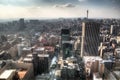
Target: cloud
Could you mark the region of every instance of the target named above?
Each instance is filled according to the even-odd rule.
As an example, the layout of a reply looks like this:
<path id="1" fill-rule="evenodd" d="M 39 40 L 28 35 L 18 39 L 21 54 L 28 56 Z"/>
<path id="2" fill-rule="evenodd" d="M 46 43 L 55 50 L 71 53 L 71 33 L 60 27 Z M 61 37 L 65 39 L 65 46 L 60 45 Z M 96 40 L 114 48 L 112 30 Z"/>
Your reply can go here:
<path id="1" fill-rule="evenodd" d="M 8 5 L 15 6 L 26 6 L 31 5 L 31 0 L 30 1 L 26 0 L 0 0 L 0 5 L 4 5 L 4 6 Z"/>
<path id="2" fill-rule="evenodd" d="M 67 7 L 72 8 L 70 7 L 75 7 L 75 5 L 71 3 L 66 3 L 68 4 L 63 5 L 63 7 Z"/>
<path id="3" fill-rule="evenodd" d="M 19 7 L 9 6 L 3 7 L 5 6 L 0 6 L 0 11 L 3 11 L 0 13 L 0 17 L 1 19 L 14 18 L 22 18 L 20 17 L 29 18 L 39 18 L 37 19 L 42 18 L 52 18 L 67 17 L 73 17 L 77 16 L 73 13 L 71 12 L 75 12 L 70 10 L 72 9 L 66 9 L 54 8 L 50 7 L 52 8 L 48 7 L 40 7 L 34 6 L 36 7 L 32 6 L 34 7 L 21 7 L 17 6 Z M 75 10 L 74 8 L 73 10 Z"/>
<path id="4" fill-rule="evenodd" d="M 53 18 L 66 17 L 64 18 L 68 17 L 66 18 L 71 17 L 86 17 L 86 9 L 81 9 L 81 7 L 79 8 L 80 7 L 70 8 L 65 8 L 67 9 L 60 8 L 44 7 L 39 7 L 35 6 L 31 7 L 22 7 L 16 6 L 18 7 L 10 6 L 0 6 L 0 17 L 1 19 L 16 18 L 22 18 L 20 17 L 27 18 L 38 18 L 36 19 L 43 18 Z M 119 13 L 120 12 L 113 9 L 106 9 L 108 10 L 104 9 L 98 9 L 94 8 L 96 9 L 91 8 L 90 10 L 89 8 L 89 17 L 92 18 L 102 17 L 107 18 L 120 18 Z"/>
<path id="5" fill-rule="evenodd" d="M 55 8 L 73 8 L 77 6 L 71 3 L 67 3 L 63 5 L 57 5 L 59 4 L 52 6 Z"/>
<path id="6" fill-rule="evenodd" d="M 80 2 L 84 2 L 88 0 L 86 0 L 77 0 Z"/>
<path id="7" fill-rule="evenodd" d="M 0 0 L 0 18 L 18 18 L 22 17 L 29 18 L 35 18 L 48 17 L 52 18 L 53 16 L 54 18 L 61 17 L 85 17 L 86 15 L 86 10 L 89 9 L 90 11 L 90 12 L 89 16 L 92 17 L 120 17 L 119 15 L 120 11 L 119 9 L 120 9 L 118 3 L 119 5 L 120 0 L 117 0 L 113 2 L 113 3 L 108 0 L 105 1 L 109 3 L 107 4 L 105 4 L 104 0 Z M 110 3 L 114 5 L 110 7 L 107 5 L 111 4 Z M 101 5 L 103 2 L 104 4 L 101 7 Z M 103 6 L 106 5 L 109 7 L 107 7 Z M 102 8 L 106 10 L 101 10 Z M 113 7 L 114 9 L 110 8 Z M 53 7 L 54 4 L 54 9 Z"/>
<path id="8" fill-rule="evenodd" d="M 76 4 L 80 1 L 76 0 L 0 0 L 0 5 L 4 5 L 7 6 L 5 5 L 19 6 L 51 6 L 57 4 L 61 5 L 62 4 L 71 3 Z"/>
<path id="9" fill-rule="evenodd" d="M 60 8 L 66 7 L 70 7 L 68 8 L 72 7 L 75 7 L 75 5 L 82 6 L 87 6 L 91 7 L 89 6 L 100 7 L 104 7 L 102 8 L 114 6 L 118 8 L 119 10 L 120 6 L 120 0 L 0 0 L 0 5 L 4 5 L 5 7 L 7 5 L 16 6 L 14 7 L 19 6 L 48 6 L 49 7 L 55 5 L 55 6 L 53 7 L 60 7 L 58 8 L 62 7 Z M 68 3 L 70 4 L 65 4 Z M 54 4 L 58 4 L 56 5 Z"/>

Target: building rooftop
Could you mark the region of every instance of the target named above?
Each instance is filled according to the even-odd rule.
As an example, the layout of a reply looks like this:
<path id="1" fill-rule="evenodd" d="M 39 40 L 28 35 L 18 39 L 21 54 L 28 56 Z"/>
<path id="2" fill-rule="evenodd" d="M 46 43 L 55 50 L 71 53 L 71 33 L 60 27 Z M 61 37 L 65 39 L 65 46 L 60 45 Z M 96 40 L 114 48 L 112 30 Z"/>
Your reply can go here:
<path id="1" fill-rule="evenodd" d="M 18 71 L 18 75 L 20 79 L 23 79 L 27 71 Z"/>
<path id="2" fill-rule="evenodd" d="M 6 79 L 7 79 L 16 71 L 13 69 L 9 69 L 11 70 L 5 70 L 0 76 L 0 80 L 3 79 L 1 80 Z"/>
<path id="3" fill-rule="evenodd" d="M 93 61 L 97 60 L 101 61 L 103 59 L 101 57 L 97 56 L 84 56 L 83 58 L 86 64 L 87 61 L 95 62 Z"/>

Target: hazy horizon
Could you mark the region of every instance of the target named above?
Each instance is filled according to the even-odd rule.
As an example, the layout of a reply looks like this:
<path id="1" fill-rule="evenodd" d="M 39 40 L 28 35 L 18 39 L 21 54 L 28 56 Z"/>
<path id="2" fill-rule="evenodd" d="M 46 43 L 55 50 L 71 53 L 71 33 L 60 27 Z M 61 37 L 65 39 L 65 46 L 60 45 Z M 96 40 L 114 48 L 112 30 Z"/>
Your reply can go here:
<path id="1" fill-rule="evenodd" d="M 120 0 L 60 0 L 62 1 L 58 0 L 0 0 L 0 19 L 17 19 L 22 17 L 23 18 L 34 18 L 32 19 L 39 18 L 50 18 L 48 19 L 57 18 L 67 18 L 86 17 L 86 11 L 89 10 L 89 18 L 120 18 Z"/>

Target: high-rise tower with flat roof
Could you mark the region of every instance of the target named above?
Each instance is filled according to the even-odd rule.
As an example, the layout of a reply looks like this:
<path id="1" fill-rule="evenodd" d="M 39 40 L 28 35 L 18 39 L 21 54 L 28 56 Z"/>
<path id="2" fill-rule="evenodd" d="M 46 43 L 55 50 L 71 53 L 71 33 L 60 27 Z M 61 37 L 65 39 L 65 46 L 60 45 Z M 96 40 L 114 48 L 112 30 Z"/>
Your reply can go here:
<path id="1" fill-rule="evenodd" d="M 96 22 L 92 21 L 85 21 L 87 22 L 83 22 L 82 25 L 82 40 L 81 51 L 81 56 L 84 56 L 82 54 L 92 56 L 97 56 L 98 54 L 99 39 L 100 28 L 100 24 Z"/>
<path id="2" fill-rule="evenodd" d="M 19 30 L 24 30 L 25 29 L 25 25 L 24 18 L 20 18 L 19 23 Z"/>

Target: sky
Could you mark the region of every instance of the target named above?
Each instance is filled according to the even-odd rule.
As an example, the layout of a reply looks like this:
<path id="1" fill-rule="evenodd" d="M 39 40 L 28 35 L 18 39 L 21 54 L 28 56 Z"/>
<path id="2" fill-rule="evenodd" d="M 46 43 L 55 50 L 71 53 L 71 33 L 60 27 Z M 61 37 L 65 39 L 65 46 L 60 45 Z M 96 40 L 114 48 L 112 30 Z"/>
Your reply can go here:
<path id="1" fill-rule="evenodd" d="M 120 0 L 0 0 L 0 19 L 4 19 L 19 18 L 62 18 L 71 18 L 82 17 L 86 17 L 86 11 L 89 10 L 89 18 L 120 18 Z"/>

